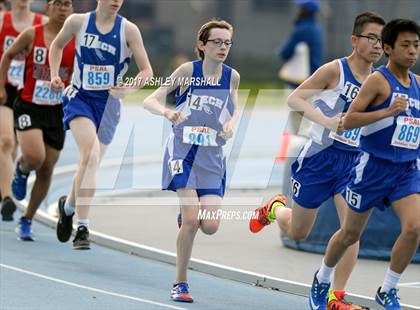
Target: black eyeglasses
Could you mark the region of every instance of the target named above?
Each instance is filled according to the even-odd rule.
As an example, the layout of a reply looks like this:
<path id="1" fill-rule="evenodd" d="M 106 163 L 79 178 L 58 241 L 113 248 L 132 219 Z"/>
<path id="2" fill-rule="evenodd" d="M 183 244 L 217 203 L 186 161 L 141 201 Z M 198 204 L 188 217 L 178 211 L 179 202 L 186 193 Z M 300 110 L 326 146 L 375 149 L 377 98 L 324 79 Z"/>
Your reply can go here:
<path id="1" fill-rule="evenodd" d="M 379 41 L 379 44 L 382 44 L 382 40 L 381 39 L 374 36 L 357 35 L 355 36 L 358 37 L 366 38 L 368 39 L 368 43 L 373 44 L 371 45 L 376 45 Z"/>
<path id="2" fill-rule="evenodd" d="M 230 40 L 222 41 L 224 40 L 218 39 L 211 39 L 213 40 L 208 40 L 205 42 L 214 42 L 212 43 L 219 47 L 222 47 L 223 43 L 227 48 L 230 48 L 232 46 L 233 42 Z"/>
<path id="3" fill-rule="evenodd" d="M 67 2 L 63 2 L 55 0 L 51 0 L 50 3 L 51 4 L 56 7 L 59 8 L 63 7 L 64 8 L 69 9 L 67 8 L 72 8 L 73 5 L 72 2 L 68 1 Z"/>

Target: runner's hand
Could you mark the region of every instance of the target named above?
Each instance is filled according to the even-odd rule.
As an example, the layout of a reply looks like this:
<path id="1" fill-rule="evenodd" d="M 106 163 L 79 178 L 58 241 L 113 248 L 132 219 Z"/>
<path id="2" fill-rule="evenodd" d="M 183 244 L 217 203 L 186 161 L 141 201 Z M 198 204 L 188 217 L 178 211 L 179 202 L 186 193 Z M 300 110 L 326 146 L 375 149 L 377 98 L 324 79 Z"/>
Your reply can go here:
<path id="1" fill-rule="evenodd" d="M 228 139 L 232 138 L 233 134 L 234 125 L 232 121 L 230 120 L 231 121 L 227 121 L 223 126 L 222 130 L 219 134 L 219 136 L 223 138 L 224 140 L 228 140 Z"/>
<path id="2" fill-rule="evenodd" d="M 387 109 L 388 115 L 391 116 L 396 116 L 400 114 L 401 113 L 406 111 L 408 106 L 408 99 L 400 96 L 397 96 L 391 104 Z"/>
<path id="3" fill-rule="evenodd" d="M 64 84 L 61 79 L 60 77 L 53 77 L 51 81 L 51 89 L 54 91 L 59 91 L 63 89 L 64 89 Z"/>
<path id="4" fill-rule="evenodd" d="M 125 85 L 120 85 L 122 86 L 114 86 L 110 88 L 109 93 L 114 97 L 120 99 L 122 99 L 128 95 L 133 93 L 139 89 L 134 87 L 129 87 Z"/>
<path id="5" fill-rule="evenodd" d="M 345 113 L 341 113 L 340 118 L 339 124 L 338 125 L 337 132 L 339 132 L 340 133 L 345 131 L 346 129 L 344 127 L 344 121 Z"/>
<path id="6" fill-rule="evenodd" d="M 334 132 L 340 132 L 344 131 L 342 115 L 344 114 L 342 113 L 340 113 L 333 117 L 327 117 L 325 122 L 324 125 L 327 129 L 329 129 Z"/>
<path id="7" fill-rule="evenodd" d="M 185 116 L 182 112 L 178 111 L 175 111 L 170 109 L 166 109 L 164 113 L 164 115 L 168 120 L 177 125 L 178 124 L 182 122 L 187 119 L 186 118 Z"/>

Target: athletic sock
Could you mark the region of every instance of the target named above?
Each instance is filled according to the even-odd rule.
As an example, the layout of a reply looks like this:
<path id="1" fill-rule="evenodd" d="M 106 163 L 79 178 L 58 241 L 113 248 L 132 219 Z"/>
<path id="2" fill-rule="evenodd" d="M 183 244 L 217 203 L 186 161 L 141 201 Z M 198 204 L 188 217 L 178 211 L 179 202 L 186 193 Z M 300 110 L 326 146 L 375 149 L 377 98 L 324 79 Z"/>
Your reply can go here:
<path id="1" fill-rule="evenodd" d="M 83 226 L 87 228 L 88 230 L 89 228 L 89 219 L 79 219 L 77 222 L 78 227 Z"/>
<path id="2" fill-rule="evenodd" d="M 388 293 L 392 288 L 396 288 L 397 284 L 398 283 L 400 279 L 402 274 L 397 273 L 393 271 L 388 267 L 385 277 L 384 281 L 381 287 L 381 292 L 385 292 Z"/>
<path id="3" fill-rule="evenodd" d="M 68 197 L 65 202 L 64 209 L 66 215 L 69 216 L 73 215 L 75 212 L 75 206 L 73 205 L 71 205 L 69 197 Z"/>
<path id="4" fill-rule="evenodd" d="M 318 272 L 317 274 L 317 278 L 319 283 L 330 283 L 332 278 L 332 277 L 335 267 L 328 267 L 323 260 L 322 263 L 321 267 Z"/>

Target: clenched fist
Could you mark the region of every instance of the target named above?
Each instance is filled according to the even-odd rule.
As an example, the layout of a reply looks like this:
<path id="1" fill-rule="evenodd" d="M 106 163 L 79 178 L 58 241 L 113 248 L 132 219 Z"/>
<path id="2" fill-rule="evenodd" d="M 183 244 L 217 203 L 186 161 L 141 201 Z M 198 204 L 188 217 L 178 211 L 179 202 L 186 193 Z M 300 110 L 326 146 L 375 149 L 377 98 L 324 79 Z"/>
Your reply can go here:
<path id="1" fill-rule="evenodd" d="M 170 109 L 166 109 L 164 113 L 164 116 L 170 121 L 175 124 L 178 124 L 184 121 L 186 118 L 182 112 L 178 111 L 174 111 Z"/>
<path id="2" fill-rule="evenodd" d="M 57 92 L 64 88 L 64 84 L 61 79 L 60 77 L 53 77 L 51 81 L 51 88 L 52 90 Z"/>
<path id="3" fill-rule="evenodd" d="M 396 116 L 400 114 L 401 113 L 406 111 L 408 106 L 408 99 L 400 96 L 397 96 L 391 104 L 387 109 L 388 114 L 391 116 Z"/>

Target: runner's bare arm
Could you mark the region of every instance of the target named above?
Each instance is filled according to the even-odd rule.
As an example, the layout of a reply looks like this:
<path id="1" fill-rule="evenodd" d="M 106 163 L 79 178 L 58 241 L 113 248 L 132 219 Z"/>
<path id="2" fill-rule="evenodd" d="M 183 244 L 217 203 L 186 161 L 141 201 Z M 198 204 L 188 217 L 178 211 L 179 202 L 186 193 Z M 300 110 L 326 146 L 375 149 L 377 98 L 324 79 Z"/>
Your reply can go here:
<path id="1" fill-rule="evenodd" d="M 25 30 L 18 36 L 14 42 L 7 50 L 3 55 L 0 64 L 0 88 L 4 88 L 6 83 L 8 70 L 13 59 L 17 55 L 21 52 L 29 52 L 33 42 L 35 34 L 34 28 L 31 27 Z"/>
<path id="2" fill-rule="evenodd" d="M 240 75 L 236 70 L 232 69 L 231 88 L 231 97 L 234 107 L 234 112 L 231 119 L 233 124 L 236 124 L 239 118 L 238 103 L 238 91 L 240 83 Z"/>
<path id="3" fill-rule="evenodd" d="M 238 90 L 240 82 L 240 76 L 238 72 L 234 69 L 232 69 L 232 73 L 230 86 L 231 90 L 231 98 L 234 108 L 233 114 L 230 120 L 227 121 L 223 126 L 222 133 L 221 131 L 220 136 L 226 140 L 231 138 L 233 135 L 233 130 L 238 120 L 240 115 L 239 114 L 237 100 L 238 102 Z"/>
<path id="4" fill-rule="evenodd" d="M 181 90 L 183 86 L 179 83 L 184 79 L 188 79 L 192 76 L 193 70 L 193 65 L 190 61 L 182 65 L 175 70 L 170 77 L 170 83 L 161 86 L 156 90 L 149 96 L 144 100 L 144 108 L 154 114 L 158 115 L 162 115 L 170 119 L 167 114 L 174 111 L 165 107 L 166 96 L 173 91 L 179 86 Z"/>
<path id="5" fill-rule="evenodd" d="M 333 61 L 322 66 L 311 76 L 306 80 L 295 90 L 289 96 L 287 102 L 290 108 L 299 112 L 303 112 L 303 115 L 310 120 L 322 125 L 327 128 L 335 130 L 338 126 L 340 116 L 331 118 L 327 117 L 320 111 L 315 109 L 309 101 L 309 99 L 327 89 L 332 89 L 338 84 L 340 77 L 340 71 L 338 61 Z"/>
<path id="6" fill-rule="evenodd" d="M 127 45 L 132 52 L 135 61 L 140 71 L 137 76 L 135 80 L 139 82 L 136 86 L 138 88 L 142 88 L 147 79 L 150 79 L 153 75 L 153 71 L 146 51 L 144 45 L 142 37 L 139 28 L 133 23 L 128 21 L 126 25 L 125 31 L 126 35 Z"/>
<path id="7" fill-rule="evenodd" d="M 406 99 L 400 98 L 396 98 L 390 107 L 369 112 L 364 111 L 381 95 L 385 97 L 384 93 L 390 91 L 388 83 L 380 72 L 376 72 L 369 76 L 362 86 L 359 93 L 352 103 L 344 118 L 344 126 L 346 129 L 357 128 L 373 123 L 381 119 L 395 115 L 397 115 L 406 109 L 406 104 L 404 106 L 404 101 L 406 102 Z"/>
<path id="8" fill-rule="evenodd" d="M 62 58 L 63 49 L 73 36 L 77 35 L 84 21 L 85 14 L 73 14 L 67 18 L 62 28 L 56 37 L 51 44 L 49 54 L 49 59 L 51 76 L 51 80 L 52 84 L 59 80 L 59 68 Z M 56 85 L 52 85 L 55 87 L 61 88 L 62 86 L 61 84 L 60 87 Z"/>

